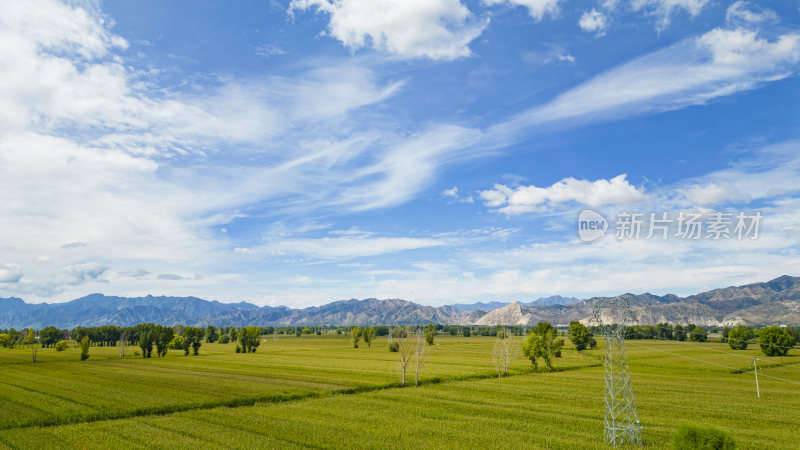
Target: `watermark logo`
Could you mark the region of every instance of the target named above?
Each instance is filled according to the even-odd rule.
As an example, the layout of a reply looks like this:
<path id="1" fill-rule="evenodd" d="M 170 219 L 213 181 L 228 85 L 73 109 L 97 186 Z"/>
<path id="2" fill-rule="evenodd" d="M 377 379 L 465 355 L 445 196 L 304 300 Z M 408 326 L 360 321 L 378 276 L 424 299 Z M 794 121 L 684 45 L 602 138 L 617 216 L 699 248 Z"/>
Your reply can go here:
<path id="1" fill-rule="evenodd" d="M 600 214 L 592 210 L 582 210 L 578 219 L 578 233 L 581 240 L 585 242 L 590 242 L 603 237 L 608 228 L 608 221 Z"/>
<path id="2" fill-rule="evenodd" d="M 681 211 L 676 215 L 666 212 L 652 213 L 622 212 L 617 215 L 615 222 L 614 239 L 619 240 L 648 240 L 653 239 L 666 240 L 670 238 L 684 240 L 758 240 L 763 215 L 757 211 L 748 215 L 741 211 L 737 214 L 719 212 L 715 211 L 703 214 L 694 212 Z M 604 236 L 609 227 L 609 222 L 598 212 L 589 209 L 581 211 L 578 220 L 578 235 L 583 242 L 591 242 Z"/>

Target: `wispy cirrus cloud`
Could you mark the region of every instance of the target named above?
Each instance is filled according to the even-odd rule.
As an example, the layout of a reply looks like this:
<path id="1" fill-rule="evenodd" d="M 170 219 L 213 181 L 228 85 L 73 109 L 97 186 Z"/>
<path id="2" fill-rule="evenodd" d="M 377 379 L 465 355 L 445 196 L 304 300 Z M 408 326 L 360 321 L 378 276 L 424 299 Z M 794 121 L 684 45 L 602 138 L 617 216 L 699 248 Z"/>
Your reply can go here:
<path id="1" fill-rule="evenodd" d="M 487 134 L 513 135 L 534 126 L 559 122 L 577 123 L 617 119 L 639 114 L 650 114 L 704 104 L 720 97 L 728 96 L 788 77 L 797 72 L 800 55 L 800 33 L 790 32 L 769 39 L 748 28 L 716 28 L 698 37 L 685 40 L 611 69 L 561 94 L 546 104 L 532 108 L 507 121 L 488 128 Z"/>

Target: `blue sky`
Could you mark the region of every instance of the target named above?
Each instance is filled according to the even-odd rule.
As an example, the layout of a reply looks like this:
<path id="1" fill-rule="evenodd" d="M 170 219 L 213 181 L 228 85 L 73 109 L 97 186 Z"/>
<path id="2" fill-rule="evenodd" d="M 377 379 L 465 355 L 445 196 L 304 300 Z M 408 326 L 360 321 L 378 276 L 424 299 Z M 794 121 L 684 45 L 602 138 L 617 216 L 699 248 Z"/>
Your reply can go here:
<path id="1" fill-rule="evenodd" d="M 0 295 L 55 303 L 95 292 L 117 295 L 193 295 L 227 301 L 308 306 L 345 298 L 403 298 L 430 305 L 491 300 L 528 300 L 556 294 L 582 297 L 644 291 L 683 294 L 797 273 L 800 262 L 800 8 L 792 1 L 635 0 L 574 1 L 562 0 L 316 0 L 229 2 L 66 2 L 38 0 L 1 2 L 0 11 L 0 200 Z M 615 239 L 619 213 L 762 214 L 758 239 Z M 610 229 L 602 239 L 583 243 L 577 234 L 577 215 L 588 207 L 607 218 Z"/>

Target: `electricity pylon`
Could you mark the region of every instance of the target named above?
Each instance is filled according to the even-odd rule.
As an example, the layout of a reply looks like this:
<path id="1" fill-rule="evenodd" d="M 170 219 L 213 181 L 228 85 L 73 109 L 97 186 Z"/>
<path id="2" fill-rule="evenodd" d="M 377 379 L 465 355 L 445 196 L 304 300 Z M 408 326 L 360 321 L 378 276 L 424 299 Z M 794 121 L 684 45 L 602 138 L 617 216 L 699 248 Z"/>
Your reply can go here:
<path id="1" fill-rule="evenodd" d="M 627 299 L 622 297 L 596 299 L 593 304 L 593 320 L 601 328 L 605 341 L 604 373 L 605 377 L 605 399 L 604 436 L 607 443 L 612 446 L 616 446 L 627 443 L 641 445 L 641 430 L 635 404 L 635 400 L 630 378 L 630 372 L 625 351 L 624 334 L 626 325 L 630 325 L 636 322 Z"/>

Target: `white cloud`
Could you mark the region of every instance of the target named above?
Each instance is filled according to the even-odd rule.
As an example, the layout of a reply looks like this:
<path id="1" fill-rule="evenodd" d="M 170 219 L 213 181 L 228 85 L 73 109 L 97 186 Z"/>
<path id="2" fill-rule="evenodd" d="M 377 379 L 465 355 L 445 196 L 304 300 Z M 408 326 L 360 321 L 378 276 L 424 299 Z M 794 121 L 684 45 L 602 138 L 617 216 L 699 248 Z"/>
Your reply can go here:
<path id="1" fill-rule="evenodd" d="M 405 58 L 428 58 L 436 60 L 451 60 L 471 55 L 469 44 L 482 33 L 488 22 L 477 20 L 466 6 L 458 0 L 292 0 L 288 11 L 311 9 L 315 7 L 319 13 L 330 15 L 328 34 L 353 50 L 369 47 Z"/>
<path id="2" fill-rule="evenodd" d="M 575 62 L 575 58 L 573 55 L 567 54 L 560 54 L 556 57 L 558 57 L 559 61 L 566 62 L 571 62 L 569 63 Z"/>
<path id="3" fill-rule="evenodd" d="M 457 187 L 453 187 L 442 192 L 442 195 L 447 197 L 458 198 L 458 189 Z"/>
<path id="4" fill-rule="evenodd" d="M 275 255 L 281 255 L 300 256 L 318 259 L 342 259 L 371 256 L 395 253 L 403 251 L 448 245 L 448 240 L 429 238 L 394 237 L 349 236 L 344 237 L 301 239 L 287 239 L 264 245 L 254 250 L 258 252 Z"/>
<path id="5" fill-rule="evenodd" d="M 637 203 L 647 199 L 643 188 L 638 188 L 630 184 L 626 179 L 626 175 L 622 174 L 609 180 L 601 179 L 594 181 L 566 178 L 548 187 L 522 186 L 513 189 L 503 185 L 495 185 L 493 189 L 481 192 L 481 196 L 488 207 L 499 208 L 498 211 L 508 215 L 515 215 L 529 212 L 546 210 L 567 203 L 575 203 L 592 206 L 600 206 L 610 204 L 624 204 Z"/>
<path id="6" fill-rule="evenodd" d="M 657 28 L 664 29 L 669 25 L 673 17 L 678 11 L 683 10 L 689 13 L 691 17 L 697 16 L 701 11 L 711 0 L 632 0 L 631 5 L 635 11 L 643 10 L 656 17 L 657 21 Z"/>
<path id="7" fill-rule="evenodd" d="M 595 33 L 599 36 L 603 36 L 608 25 L 608 17 L 603 13 L 593 8 L 591 11 L 584 12 L 579 21 L 579 25 L 582 30 L 591 33 Z"/>
<path id="8" fill-rule="evenodd" d="M 797 182 L 800 176 L 800 141 L 789 141 L 761 149 L 756 156 L 738 162 L 726 169 L 715 171 L 704 176 L 685 181 L 676 190 L 690 206 L 710 207 L 736 203 L 747 203 L 758 200 L 767 200 L 800 192 L 800 186 Z"/>
<path id="9" fill-rule="evenodd" d="M 560 0 L 484 0 L 484 3 L 488 5 L 507 4 L 514 6 L 522 6 L 527 8 L 529 15 L 537 21 L 541 21 L 546 14 L 548 14 L 553 17 L 557 16 L 559 11 L 559 4 Z"/>
<path id="10" fill-rule="evenodd" d="M 255 47 L 255 53 L 259 56 L 267 58 L 273 56 L 283 55 L 287 53 L 279 46 L 274 44 L 262 44 Z"/>
<path id="11" fill-rule="evenodd" d="M 657 112 L 706 103 L 715 98 L 754 88 L 763 83 L 788 77 L 797 70 L 797 64 L 800 59 L 800 33 L 787 33 L 771 40 L 762 37 L 755 31 L 740 29 L 726 29 L 716 28 L 697 38 L 683 41 L 614 68 L 560 95 L 547 104 L 532 109 L 507 122 L 496 125 L 487 134 L 512 134 L 535 125 L 566 119 L 607 120 L 642 113 Z"/>
<path id="12" fill-rule="evenodd" d="M 23 271 L 19 265 L 11 263 L 4 263 L 0 268 L 0 283 L 17 283 L 24 275 Z"/>
<path id="13" fill-rule="evenodd" d="M 778 21 L 778 16 L 774 11 L 758 6 L 754 6 L 746 1 L 739 0 L 729 6 L 726 12 L 726 21 L 735 25 L 754 24 L 760 24 Z"/>
<path id="14" fill-rule="evenodd" d="M 459 191 L 457 187 L 454 187 L 441 192 L 444 197 L 450 198 L 460 203 L 474 203 L 474 198 L 470 195 L 463 195 L 459 194 Z"/>

